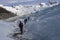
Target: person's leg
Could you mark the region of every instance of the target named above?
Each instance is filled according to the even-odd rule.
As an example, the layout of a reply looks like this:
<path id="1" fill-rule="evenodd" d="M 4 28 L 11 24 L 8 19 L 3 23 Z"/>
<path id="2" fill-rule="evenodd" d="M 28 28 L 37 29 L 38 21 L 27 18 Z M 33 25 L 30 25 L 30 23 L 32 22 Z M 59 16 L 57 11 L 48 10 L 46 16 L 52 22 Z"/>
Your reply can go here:
<path id="1" fill-rule="evenodd" d="M 23 27 L 20 28 L 21 34 L 23 34 Z"/>

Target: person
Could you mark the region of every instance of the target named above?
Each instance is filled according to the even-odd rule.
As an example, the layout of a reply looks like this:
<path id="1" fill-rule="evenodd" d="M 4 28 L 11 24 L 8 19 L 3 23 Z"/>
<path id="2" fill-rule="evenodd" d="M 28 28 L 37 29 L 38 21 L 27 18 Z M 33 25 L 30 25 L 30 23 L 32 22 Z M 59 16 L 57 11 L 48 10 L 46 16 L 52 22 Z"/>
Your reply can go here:
<path id="1" fill-rule="evenodd" d="M 20 30 L 21 33 L 19 34 L 23 34 L 23 24 L 20 20 L 19 26 Z"/>
<path id="2" fill-rule="evenodd" d="M 19 34 L 21 34 L 22 36 L 23 32 L 23 24 L 20 20 L 18 27 L 19 25 L 20 32 L 22 33 L 15 33 L 14 32 L 13 37 L 15 37 Z"/>
<path id="3" fill-rule="evenodd" d="M 26 24 L 29 19 L 29 17 L 24 19 L 24 23 Z"/>
<path id="4" fill-rule="evenodd" d="M 27 17 L 24 21 L 25 25 L 27 21 Z"/>

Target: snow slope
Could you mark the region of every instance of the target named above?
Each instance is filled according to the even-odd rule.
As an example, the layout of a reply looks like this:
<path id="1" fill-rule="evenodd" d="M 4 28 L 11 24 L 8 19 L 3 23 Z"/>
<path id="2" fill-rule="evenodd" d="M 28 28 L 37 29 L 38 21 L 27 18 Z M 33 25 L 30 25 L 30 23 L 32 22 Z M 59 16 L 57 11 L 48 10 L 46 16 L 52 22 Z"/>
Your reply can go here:
<path id="1" fill-rule="evenodd" d="M 12 31 L 13 27 L 7 22 L 0 20 L 0 40 L 14 40 L 8 37 L 8 36 L 11 31 Z"/>
<path id="2" fill-rule="evenodd" d="M 12 36 L 9 34 L 12 34 L 15 28 L 18 28 L 16 24 L 15 26 L 15 23 L 11 22 L 7 22 L 2 20 L 0 20 L 0 40 L 15 40 L 9 37 Z"/>
<path id="3" fill-rule="evenodd" d="M 60 5 L 55 6 L 51 7 L 50 7 L 40 11 L 38 11 L 32 14 L 30 14 L 29 19 L 25 25 L 25 28 L 26 30 L 22 36 L 24 39 L 33 40 L 38 40 L 36 39 L 41 40 L 60 40 Z M 0 40 L 13 40 L 11 37 L 10 39 L 8 35 L 11 33 L 13 33 L 13 31 L 16 27 L 17 29 L 18 22 L 16 25 L 16 21 L 14 22 L 6 22 L 2 20 L 0 20 Z M 19 21 L 21 20 L 16 19 Z M 27 16 L 27 18 L 28 18 L 28 17 Z M 24 19 L 25 19 L 25 18 L 24 17 Z M 32 31 L 32 29 L 33 29 L 33 30 Z"/>
<path id="4" fill-rule="evenodd" d="M 60 5 L 56 5 L 58 6 L 54 6 L 41 11 L 39 11 L 36 13 L 30 15 L 29 18 L 28 22 L 26 24 L 26 28 L 28 31 L 24 34 L 25 36 L 25 38 L 31 38 L 31 40 L 38 40 L 36 39 L 41 40 L 60 40 Z M 28 18 L 28 17 L 27 16 L 27 18 Z M 29 35 L 29 36 L 28 37 L 28 35 Z"/>

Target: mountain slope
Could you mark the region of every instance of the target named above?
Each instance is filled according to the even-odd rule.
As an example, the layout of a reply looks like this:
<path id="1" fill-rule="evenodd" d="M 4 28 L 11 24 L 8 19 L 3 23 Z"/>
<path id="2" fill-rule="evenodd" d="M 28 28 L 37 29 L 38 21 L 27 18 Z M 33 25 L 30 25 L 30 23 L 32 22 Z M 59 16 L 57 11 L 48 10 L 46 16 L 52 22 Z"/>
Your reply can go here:
<path id="1" fill-rule="evenodd" d="M 5 9 L 1 7 L 0 8 L 0 13 L 12 13 L 10 12 Z"/>
<path id="2" fill-rule="evenodd" d="M 43 10 L 38 11 L 32 14 L 31 14 L 28 16 L 20 17 L 25 20 L 27 18 L 28 19 L 25 25 L 24 26 L 25 30 L 24 28 L 24 32 L 23 35 L 17 35 L 17 37 L 15 36 L 16 39 L 15 40 L 17 39 L 21 40 L 19 39 L 24 40 L 60 40 L 60 5 L 55 6 L 51 7 L 50 7 Z M 0 19 L 0 40 L 13 40 L 13 39 L 8 37 L 11 36 L 8 34 L 12 33 L 11 34 L 13 33 L 13 35 L 15 31 L 17 33 L 19 31 L 16 31 L 20 28 L 15 29 L 15 27 L 18 27 L 18 24 L 20 20 L 17 19 L 18 23 L 16 21 L 14 22 L 9 22 L 1 21 Z M 20 18 L 19 17 L 19 19 L 20 19 Z M 14 32 L 12 32 L 12 31 L 13 31 Z M 10 36 L 8 36 L 8 35 L 9 35 Z M 21 37 L 21 38 L 20 39 L 20 37 Z"/>
<path id="3" fill-rule="evenodd" d="M 59 26 L 60 22 L 60 5 L 56 5 L 58 6 L 51 7 L 44 10 L 37 12 L 39 13 L 32 14 L 29 16 L 29 20 L 27 21 L 26 26 L 25 26 L 28 31 L 24 34 L 25 36 L 25 38 L 31 38 L 31 40 L 38 40 L 36 39 L 41 40 L 60 40 L 60 24 Z M 28 37 L 28 35 L 29 35 L 29 36 Z"/>
<path id="4" fill-rule="evenodd" d="M 1 7 L 0 8 L 0 19 L 5 19 L 16 16 L 16 14 L 11 13 L 13 12 L 8 11 L 5 9 Z"/>

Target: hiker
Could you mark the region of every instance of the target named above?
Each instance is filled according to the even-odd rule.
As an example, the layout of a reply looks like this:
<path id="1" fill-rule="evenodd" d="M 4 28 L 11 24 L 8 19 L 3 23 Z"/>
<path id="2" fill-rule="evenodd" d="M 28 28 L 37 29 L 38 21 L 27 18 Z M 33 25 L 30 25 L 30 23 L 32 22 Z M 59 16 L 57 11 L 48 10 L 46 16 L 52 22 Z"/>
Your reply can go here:
<path id="1" fill-rule="evenodd" d="M 20 30 L 18 30 L 22 33 L 15 33 L 14 32 L 13 37 L 15 37 L 19 34 L 21 34 L 22 36 L 23 32 L 23 24 L 20 20 L 19 22 L 19 25 L 18 26 Z"/>
<path id="2" fill-rule="evenodd" d="M 24 23 L 26 24 L 27 20 L 28 19 L 24 19 Z"/>
<path id="3" fill-rule="evenodd" d="M 26 24 L 26 23 L 29 19 L 29 17 L 24 19 L 24 23 Z"/>
<path id="4" fill-rule="evenodd" d="M 20 20 L 19 26 L 21 34 L 23 34 L 23 24 Z"/>

